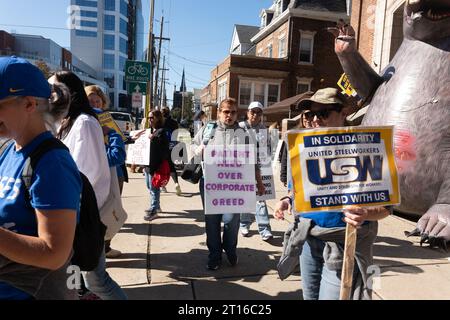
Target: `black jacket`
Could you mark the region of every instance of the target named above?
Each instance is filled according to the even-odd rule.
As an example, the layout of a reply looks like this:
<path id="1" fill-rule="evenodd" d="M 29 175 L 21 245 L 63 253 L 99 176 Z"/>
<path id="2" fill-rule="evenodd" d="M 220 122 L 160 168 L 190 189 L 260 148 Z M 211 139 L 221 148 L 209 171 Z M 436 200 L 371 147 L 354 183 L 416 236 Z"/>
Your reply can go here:
<path id="1" fill-rule="evenodd" d="M 163 160 L 168 160 L 170 155 L 169 148 L 169 141 L 166 132 L 164 128 L 160 128 L 153 132 L 150 144 L 150 159 L 149 172 L 151 176 L 157 171 Z"/>

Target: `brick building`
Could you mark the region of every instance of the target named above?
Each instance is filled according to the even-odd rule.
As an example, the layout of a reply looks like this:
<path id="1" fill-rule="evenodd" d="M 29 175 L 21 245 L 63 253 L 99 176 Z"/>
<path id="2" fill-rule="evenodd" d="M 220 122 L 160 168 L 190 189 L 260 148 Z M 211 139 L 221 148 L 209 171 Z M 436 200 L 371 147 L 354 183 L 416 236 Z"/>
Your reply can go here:
<path id="1" fill-rule="evenodd" d="M 400 46 L 403 40 L 403 13 L 405 0 L 352 0 L 351 23 L 356 32 L 358 50 L 375 71 L 379 72 L 388 65 Z"/>
<path id="2" fill-rule="evenodd" d="M 343 19 L 349 21 L 347 0 L 308 0 L 304 1 L 274 0 L 273 5 L 268 9 L 261 10 L 261 27 L 258 29 L 252 28 L 257 32 L 251 39 L 252 46 L 245 52 L 239 54 L 231 54 L 234 48 L 238 47 L 239 43 L 233 43 L 228 57 L 211 71 L 211 80 L 207 87 L 202 90 L 202 107 L 208 106 L 207 111 L 211 111 L 224 97 L 233 97 L 238 101 L 240 119 L 245 116 L 247 106 L 252 101 L 259 101 L 266 107 L 297 94 L 310 90 L 315 90 L 327 86 L 334 86 L 342 73 L 342 69 L 334 51 L 334 40 L 332 34 L 325 29 L 335 25 L 336 20 Z M 246 38 L 235 34 L 237 32 L 248 32 L 250 28 L 234 28 L 233 42 L 237 39 Z M 266 121 L 280 121 L 288 115 L 279 114 L 268 117 Z"/>

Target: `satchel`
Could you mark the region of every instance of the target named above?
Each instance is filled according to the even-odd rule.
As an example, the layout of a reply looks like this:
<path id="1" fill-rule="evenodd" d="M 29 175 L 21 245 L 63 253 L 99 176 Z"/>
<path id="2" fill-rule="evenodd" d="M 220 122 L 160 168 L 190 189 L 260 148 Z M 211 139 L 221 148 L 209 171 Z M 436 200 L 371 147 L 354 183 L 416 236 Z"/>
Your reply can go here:
<path id="1" fill-rule="evenodd" d="M 195 158 L 192 158 L 190 162 L 184 166 L 184 168 L 181 175 L 181 178 L 185 180 L 194 184 L 197 184 L 203 175 L 201 164 L 197 163 L 193 163 Z"/>

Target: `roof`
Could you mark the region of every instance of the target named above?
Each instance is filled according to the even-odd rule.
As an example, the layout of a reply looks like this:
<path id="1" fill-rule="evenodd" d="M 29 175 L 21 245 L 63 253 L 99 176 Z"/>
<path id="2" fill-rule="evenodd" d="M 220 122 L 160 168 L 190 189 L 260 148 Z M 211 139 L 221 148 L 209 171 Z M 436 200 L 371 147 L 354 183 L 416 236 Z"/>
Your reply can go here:
<path id="1" fill-rule="evenodd" d="M 295 1 L 291 1 L 291 3 L 294 2 L 293 5 L 295 8 L 313 11 L 336 12 L 342 12 L 347 13 L 347 5 L 346 0 L 297 0 Z"/>
<path id="2" fill-rule="evenodd" d="M 251 43 L 251 38 L 255 36 L 260 30 L 260 27 L 256 26 L 242 25 L 235 25 L 237 35 L 240 43 Z"/>

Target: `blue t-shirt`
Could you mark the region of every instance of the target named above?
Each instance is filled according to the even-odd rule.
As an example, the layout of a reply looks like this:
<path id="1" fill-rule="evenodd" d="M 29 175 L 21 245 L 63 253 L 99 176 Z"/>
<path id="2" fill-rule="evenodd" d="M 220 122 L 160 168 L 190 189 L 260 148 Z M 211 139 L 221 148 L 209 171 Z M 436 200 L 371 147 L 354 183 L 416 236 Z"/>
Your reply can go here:
<path id="1" fill-rule="evenodd" d="M 30 188 L 31 204 L 33 208 L 44 210 L 56 210 L 67 209 L 79 211 L 82 183 L 78 169 L 69 152 L 62 149 L 53 149 L 42 156 L 34 169 Z M 52 137 L 51 132 L 44 132 L 36 137 L 28 144 L 17 152 L 13 142 L 0 156 L 0 226 L 20 234 L 32 236 L 37 236 L 37 222 L 36 217 L 26 198 L 27 193 L 21 178 L 25 162 L 31 152 L 43 141 Z M 29 297 L 27 294 L 8 285 L 0 282 L 0 299 L 23 299 Z"/>
<path id="2" fill-rule="evenodd" d="M 315 224 L 319 226 L 324 228 L 341 227 L 345 227 L 346 223 L 342 219 L 345 217 L 341 211 L 323 211 L 319 212 L 301 214 L 301 217 L 306 218 L 313 220 Z M 288 184 L 288 190 L 292 190 L 292 183 L 289 179 Z"/>

